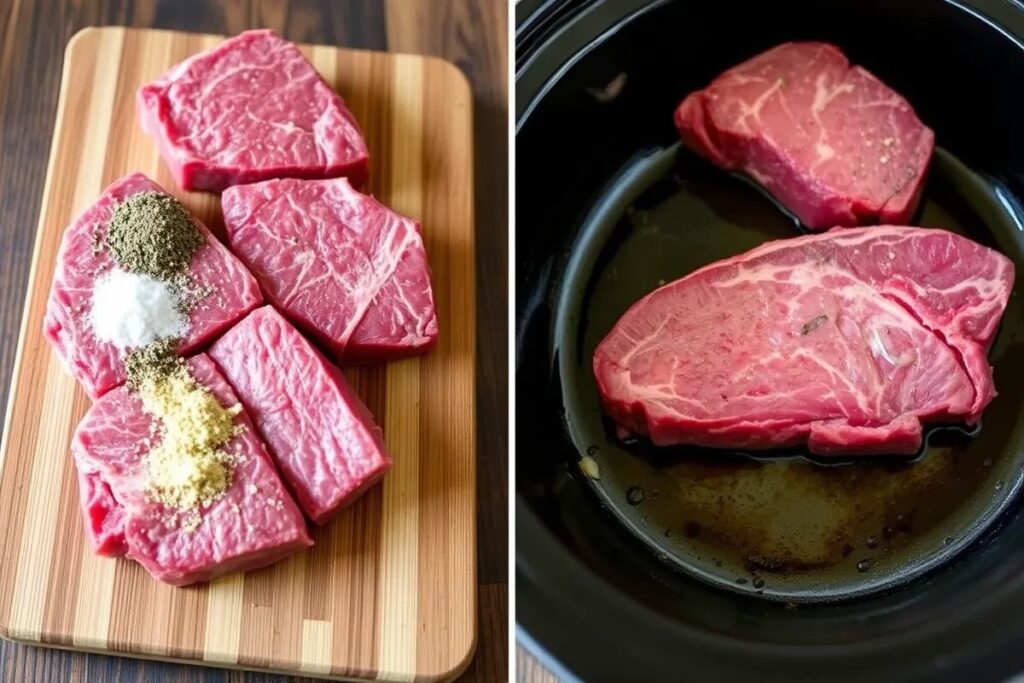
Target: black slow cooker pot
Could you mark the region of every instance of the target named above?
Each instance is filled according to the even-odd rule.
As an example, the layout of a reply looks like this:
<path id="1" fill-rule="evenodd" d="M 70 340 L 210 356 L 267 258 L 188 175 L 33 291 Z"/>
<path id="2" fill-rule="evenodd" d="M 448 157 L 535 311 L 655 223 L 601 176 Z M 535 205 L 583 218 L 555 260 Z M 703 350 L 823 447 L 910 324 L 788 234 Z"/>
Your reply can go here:
<path id="1" fill-rule="evenodd" d="M 1024 5 L 1014 0 L 807 0 L 773 1 L 523 0 L 517 7 L 516 102 L 516 287 L 517 617 L 519 640 L 561 675 L 589 680 L 718 680 L 807 681 L 1006 680 L 1024 671 L 1024 516 L 1018 494 L 1024 469 L 1024 298 L 1018 281 L 991 356 L 999 392 L 976 434 L 930 432 L 926 449 L 914 462 L 777 464 L 745 460 L 743 455 L 650 452 L 618 443 L 600 414 L 588 363 L 594 345 L 627 306 L 661 282 L 764 241 L 796 234 L 801 228 L 748 183 L 717 171 L 679 147 L 671 118 L 678 100 L 733 64 L 785 40 L 828 40 L 906 97 L 936 134 L 937 150 L 916 224 L 949 228 L 1006 253 L 1024 278 Z M 883 547 L 845 543 L 834 563 L 733 567 L 716 552 L 693 550 L 710 532 L 693 521 L 671 520 L 677 506 L 666 487 L 734 486 L 774 467 L 791 467 L 776 483 L 797 518 L 810 480 L 824 492 L 806 516 L 827 515 L 828 501 L 864 512 L 852 525 L 878 517 Z M 738 547 L 754 542 L 726 523 L 715 542 Z M 757 509 L 742 523 L 757 527 Z M 891 519 L 878 510 L 900 509 Z"/>

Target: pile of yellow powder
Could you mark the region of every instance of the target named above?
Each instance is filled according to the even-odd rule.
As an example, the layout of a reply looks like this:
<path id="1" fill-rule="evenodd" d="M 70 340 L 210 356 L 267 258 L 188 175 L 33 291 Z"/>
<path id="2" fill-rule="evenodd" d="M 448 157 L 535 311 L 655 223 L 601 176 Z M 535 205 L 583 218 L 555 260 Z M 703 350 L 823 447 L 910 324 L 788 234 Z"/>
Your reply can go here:
<path id="1" fill-rule="evenodd" d="M 140 396 L 145 411 L 158 419 L 160 441 L 145 455 L 148 477 L 147 492 L 154 500 L 187 513 L 183 525 L 186 530 L 194 530 L 200 522 L 199 510 L 216 500 L 231 484 L 233 458 L 221 448 L 242 429 L 233 420 L 241 410 L 241 405 L 224 408 L 208 389 L 198 384 L 189 372 L 187 365 L 173 354 L 173 343 L 165 340 L 136 351 L 126 360 L 130 386 Z"/>

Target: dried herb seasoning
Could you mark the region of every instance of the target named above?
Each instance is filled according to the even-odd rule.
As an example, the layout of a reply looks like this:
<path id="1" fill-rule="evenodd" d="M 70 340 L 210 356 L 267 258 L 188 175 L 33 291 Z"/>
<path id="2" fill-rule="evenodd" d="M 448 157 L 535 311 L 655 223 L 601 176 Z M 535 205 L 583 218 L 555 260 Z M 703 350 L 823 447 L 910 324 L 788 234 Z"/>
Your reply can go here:
<path id="1" fill-rule="evenodd" d="M 103 243 L 114 260 L 124 270 L 148 275 L 171 283 L 186 270 L 193 255 L 206 242 L 186 208 L 172 196 L 160 192 L 148 191 L 134 195 L 117 205 Z"/>

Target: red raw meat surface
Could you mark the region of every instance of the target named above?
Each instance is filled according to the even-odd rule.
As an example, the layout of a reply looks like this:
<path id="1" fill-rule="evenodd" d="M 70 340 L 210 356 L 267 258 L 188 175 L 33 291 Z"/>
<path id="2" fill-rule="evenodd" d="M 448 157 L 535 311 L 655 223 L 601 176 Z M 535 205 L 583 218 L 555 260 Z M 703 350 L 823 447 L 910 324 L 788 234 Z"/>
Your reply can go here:
<path id="1" fill-rule="evenodd" d="M 150 499 L 146 492 L 145 440 L 150 437 L 154 418 L 144 412 L 139 397 L 124 387 L 111 391 L 93 405 L 76 430 L 71 450 L 79 473 L 83 514 L 90 545 L 102 554 L 123 554 L 139 563 L 158 580 L 178 586 L 208 580 L 232 571 L 244 571 L 266 566 L 295 551 L 312 545 L 302 514 L 283 485 L 248 415 L 244 411 L 235 418 L 244 431 L 224 445 L 224 451 L 241 456 L 241 462 L 235 465 L 230 487 L 203 512 L 201 524 L 192 532 L 166 522 L 168 518 L 179 519 L 175 510 Z M 239 401 L 207 355 L 200 354 L 187 361 L 195 380 L 209 389 L 223 406 L 233 406 Z"/>
<path id="2" fill-rule="evenodd" d="M 372 197 L 355 191 L 345 179 L 315 181 L 284 179 L 230 188 L 221 197 L 230 247 L 258 279 L 269 301 L 300 327 L 332 350 L 345 363 L 375 363 L 422 353 L 433 347 L 438 331 L 429 268 L 418 223 L 389 209 Z"/>
<path id="3" fill-rule="evenodd" d="M 162 156 L 182 188 L 219 192 L 229 186 L 280 177 L 326 178 L 348 175 L 356 186 L 362 186 L 368 175 L 369 153 L 359 128 L 340 96 L 332 90 L 294 44 L 267 30 L 247 31 L 181 63 L 138 91 L 137 106 L 142 129 L 157 141 Z"/>
<path id="4" fill-rule="evenodd" d="M 987 352 L 1007 303 L 1014 279 L 1014 264 L 1003 255 L 947 231 L 908 227 L 849 228 L 768 243 L 746 253 L 710 265 L 658 289 L 631 306 L 596 349 L 592 363 L 605 410 L 625 432 L 647 436 L 657 445 L 687 444 L 726 448 L 761 449 L 807 444 L 813 454 L 913 453 L 921 446 L 923 421 L 976 422 L 995 393 Z"/>
<path id="5" fill-rule="evenodd" d="M 116 501 L 109 486 L 100 474 L 78 470 L 78 476 L 80 500 L 87 539 L 93 551 L 100 555 L 112 557 L 125 555 L 128 551 L 124 533 L 126 517 L 124 508 Z"/>
<path id="6" fill-rule="evenodd" d="M 147 191 L 166 192 L 163 188 L 142 174 L 136 173 L 120 179 L 108 187 L 94 204 L 84 211 L 65 231 L 58 256 L 44 320 L 44 334 L 66 366 L 93 400 L 125 381 L 123 354 L 113 343 L 98 340 L 94 335 L 90 318 L 92 293 L 96 280 L 116 265 L 105 249 L 94 251 L 94 236 L 104 236 L 117 204 L 135 194 Z M 207 243 L 193 255 L 187 272 L 197 286 L 211 288 L 214 294 L 201 300 L 188 316 L 188 329 L 178 350 L 184 355 L 202 347 L 262 302 L 262 297 L 257 283 L 242 263 L 221 244 L 200 221 L 195 220 Z"/>
<path id="7" fill-rule="evenodd" d="M 292 325 L 269 305 L 251 313 L 216 342 L 208 352 L 238 394 L 268 446 L 281 472 L 307 516 L 320 525 L 379 480 L 391 466 L 380 432 L 368 410 L 337 368 L 323 357 Z"/>
<path id="8" fill-rule="evenodd" d="M 880 223 L 907 224 L 918 205 L 934 143 L 934 133 L 918 119 L 910 104 L 865 69 L 850 65 L 843 53 L 832 44 L 807 42 L 782 44 L 724 72 L 705 89 L 689 94 L 675 111 L 675 122 L 685 144 L 721 168 L 742 172 L 759 183 L 812 230 Z"/>

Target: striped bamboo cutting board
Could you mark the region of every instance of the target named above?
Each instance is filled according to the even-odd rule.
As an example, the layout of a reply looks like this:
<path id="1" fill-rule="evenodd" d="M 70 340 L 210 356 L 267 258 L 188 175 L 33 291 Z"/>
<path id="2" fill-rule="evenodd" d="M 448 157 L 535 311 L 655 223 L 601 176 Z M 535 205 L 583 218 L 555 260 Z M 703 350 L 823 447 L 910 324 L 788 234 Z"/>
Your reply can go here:
<path id="1" fill-rule="evenodd" d="M 452 677 L 468 663 L 474 647 L 476 619 L 473 204 L 471 95 L 465 79 L 455 67 L 437 59 L 311 46 L 302 48 L 322 75 L 340 91 L 362 126 L 373 156 L 371 191 L 397 210 L 421 219 L 431 264 L 441 335 L 430 356 L 347 373 L 381 424 L 396 464 L 386 480 L 326 527 L 316 530 L 314 548 L 263 570 L 229 576 L 208 585 L 177 589 L 156 583 L 134 562 L 94 557 L 84 541 L 69 446 L 73 430 L 90 403 L 44 342 L 40 328 L 62 230 L 113 179 L 140 170 L 180 196 L 216 233 L 223 228 L 216 195 L 180 192 L 135 118 L 135 89 L 187 56 L 217 44 L 223 38 L 163 31 L 102 28 L 82 31 L 69 44 L 23 322 L 0 452 L 0 629 L 10 639 L 135 656 L 363 679 L 430 680 Z"/>

